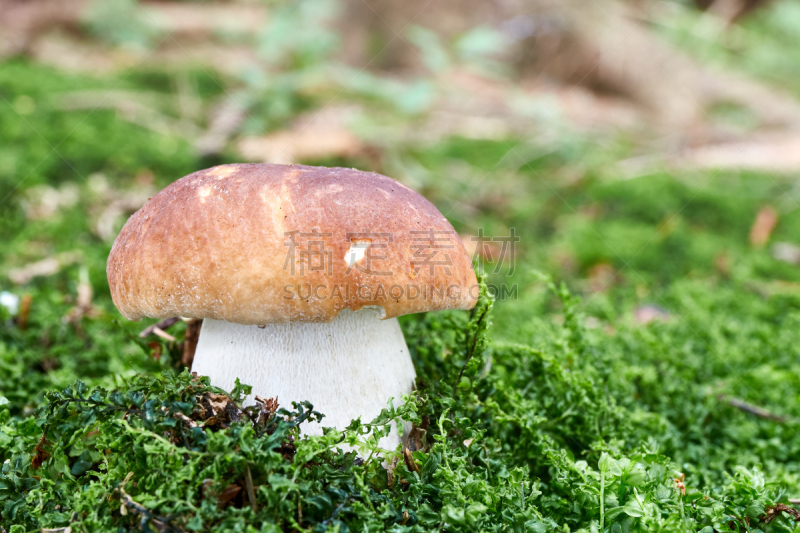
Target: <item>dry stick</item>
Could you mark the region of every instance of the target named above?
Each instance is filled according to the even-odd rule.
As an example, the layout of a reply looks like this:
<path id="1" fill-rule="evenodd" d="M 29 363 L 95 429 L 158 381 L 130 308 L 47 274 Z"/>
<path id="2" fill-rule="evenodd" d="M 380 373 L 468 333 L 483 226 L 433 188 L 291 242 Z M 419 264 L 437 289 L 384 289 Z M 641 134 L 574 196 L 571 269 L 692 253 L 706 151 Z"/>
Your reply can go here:
<path id="1" fill-rule="evenodd" d="M 732 398 L 725 395 L 719 395 L 718 400 L 723 401 L 736 408 L 759 417 L 781 423 L 786 421 L 785 417 L 773 413 L 765 409 L 736 398 Z"/>
<path id="2" fill-rule="evenodd" d="M 183 533 L 184 530 L 171 525 L 168 523 L 168 519 L 154 515 L 150 510 L 141 504 L 134 501 L 120 486 L 119 490 L 120 498 L 124 506 L 132 509 L 136 512 L 148 518 L 152 524 L 159 531 L 167 531 Z"/>
<path id="3" fill-rule="evenodd" d="M 298 525 L 302 525 L 303 517 L 301 501 L 301 499 L 298 495 L 297 503 L 298 519 Z"/>
<path id="4" fill-rule="evenodd" d="M 156 329 L 163 331 L 170 327 L 182 319 L 179 317 L 175 317 L 171 318 L 165 319 L 157 323 L 150 326 L 141 332 L 140 331 L 139 338 L 145 338 L 152 334 L 154 334 Z"/>
<path id="5" fill-rule="evenodd" d="M 177 340 L 176 339 L 173 335 L 169 334 L 160 328 L 156 327 L 153 329 L 153 333 L 157 336 L 171 342 L 175 342 Z"/>
<path id="6" fill-rule="evenodd" d="M 32 301 L 32 296 L 28 293 L 23 295 L 20 301 L 19 311 L 16 318 L 16 322 L 20 330 L 24 330 L 26 329 Z"/>
<path id="7" fill-rule="evenodd" d="M 258 509 L 256 499 L 251 473 L 249 466 L 250 465 L 246 465 L 245 470 L 245 482 L 247 494 L 249 500 L 254 513 L 258 513 Z"/>
<path id="8" fill-rule="evenodd" d="M 796 509 L 790 507 L 781 503 L 768 507 L 768 509 L 762 519 L 765 523 L 769 523 L 783 513 L 786 513 L 792 516 L 795 522 L 800 521 L 800 512 Z"/>
<path id="9" fill-rule="evenodd" d="M 199 338 L 200 332 L 202 327 L 203 321 L 202 319 L 193 319 L 188 322 L 184 340 L 182 360 L 182 364 L 187 368 L 191 368 Z"/>

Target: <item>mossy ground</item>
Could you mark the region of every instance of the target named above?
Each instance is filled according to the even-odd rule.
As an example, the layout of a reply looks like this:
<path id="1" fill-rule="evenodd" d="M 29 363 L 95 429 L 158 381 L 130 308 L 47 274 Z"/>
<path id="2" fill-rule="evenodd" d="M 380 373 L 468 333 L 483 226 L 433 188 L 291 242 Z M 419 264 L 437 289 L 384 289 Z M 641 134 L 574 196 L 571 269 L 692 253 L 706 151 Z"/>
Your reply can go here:
<path id="1" fill-rule="evenodd" d="M 175 415 L 196 416 L 207 386 L 181 371 L 177 349 L 164 340 L 150 345 L 135 336 L 146 324 L 124 321 L 110 302 L 104 264 L 111 244 L 96 225 L 117 193 L 158 188 L 191 171 L 220 162 L 199 160 L 187 142 L 119 120 L 114 111 L 68 111 L 57 104 L 63 92 L 118 87 L 170 95 L 169 75 L 160 85 L 138 76 L 93 80 L 18 61 L 0 67 L 0 181 L 2 201 L 0 265 L 6 270 L 72 251 L 79 257 L 56 272 L 14 287 L 6 278 L 0 288 L 32 299 L 24 329 L 1 307 L 0 352 L 0 526 L 12 532 L 71 526 L 73 531 L 176 530 L 379 530 L 652 531 L 795 530 L 790 513 L 767 522 L 774 505 L 800 495 L 800 274 L 796 266 L 773 259 L 769 246 L 754 249 L 747 240 L 753 221 L 764 205 L 774 206 L 780 217 L 771 241 L 795 241 L 800 233 L 797 185 L 777 176 L 740 173 L 660 173 L 619 181 L 605 168 L 609 152 L 625 153 L 624 139 L 603 147 L 576 140 L 544 155 L 522 143 L 522 159 L 497 170 L 497 164 L 517 141 L 481 141 L 453 138 L 432 147 L 408 149 L 395 155 L 416 163 L 430 179 L 416 184 L 466 234 L 508 235 L 512 227 L 520 238 L 513 265 L 486 263 L 488 283 L 516 286 L 516 296 L 496 301 L 491 312 L 445 313 L 406 317 L 402 322 L 423 386 L 413 399 L 372 426 L 353 425 L 346 433 L 295 441 L 291 453 L 280 447 L 298 430 L 277 417 L 264 426 L 238 422 L 212 430 L 186 429 Z M 387 475 L 366 432 L 401 414 L 427 428 L 424 448 Z M 62 191 L 65 185 L 77 187 L 77 198 L 40 217 L 25 215 L 49 190 Z M 92 311 L 69 321 L 81 283 L 93 289 Z M 361 458 L 331 452 L 342 439 L 361 445 Z M 644 307 L 657 308 L 658 320 L 643 325 L 634 315 Z M 255 507 L 243 496 L 248 475 L 254 484 Z M 237 496 L 226 502 L 223 493 L 233 485 Z M 183 325 L 169 331 L 181 339 Z"/>

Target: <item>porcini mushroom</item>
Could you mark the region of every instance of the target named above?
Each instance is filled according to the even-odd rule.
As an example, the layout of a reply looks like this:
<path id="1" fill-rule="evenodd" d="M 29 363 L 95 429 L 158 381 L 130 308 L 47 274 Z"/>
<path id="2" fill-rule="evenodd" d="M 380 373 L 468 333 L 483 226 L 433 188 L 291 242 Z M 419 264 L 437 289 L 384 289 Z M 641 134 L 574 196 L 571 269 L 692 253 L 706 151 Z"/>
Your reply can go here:
<path id="1" fill-rule="evenodd" d="M 114 304 L 127 319 L 185 317 L 204 319 L 191 370 L 209 377 L 213 385 L 231 390 L 237 377 L 253 386 L 254 394 L 279 398 L 280 403 L 307 400 L 327 416 L 323 425 L 344 428 L 356 417 L 371 421 L 392 397 L 396 401 L 412 390 L 415 372 L 397 317 L 405 314 L 448 309 L 471 309 L 478 299 L 477 282 L 469 256 L 446 218 L 426 199 L 403 184 L 382 175 L 349 169 L 289 165 L 237 164 L 216 167 L 187 175 L 158 193 L 127 221 L 112 247 L 106 270 Z M 393 449 L 401 439 L 396 429 L 380 444 Z M 321 427 L 310 427 L 305 432 L 321 434 Z"/>

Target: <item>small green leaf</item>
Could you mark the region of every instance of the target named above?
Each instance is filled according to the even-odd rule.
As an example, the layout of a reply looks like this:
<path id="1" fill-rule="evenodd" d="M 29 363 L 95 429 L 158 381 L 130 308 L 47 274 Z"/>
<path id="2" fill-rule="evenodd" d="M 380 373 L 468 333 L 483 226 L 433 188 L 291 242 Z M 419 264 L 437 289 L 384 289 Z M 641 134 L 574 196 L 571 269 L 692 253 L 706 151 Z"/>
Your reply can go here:
<path id="1" fill-rule="evenodd" d="M 598 465 L 601 472 L 605 473 L 609 473 L 615 476 L 621 476 L 623 472 L 622 468 L 619 462 L 606 453 L 603 453 L 599 461 Z"/>

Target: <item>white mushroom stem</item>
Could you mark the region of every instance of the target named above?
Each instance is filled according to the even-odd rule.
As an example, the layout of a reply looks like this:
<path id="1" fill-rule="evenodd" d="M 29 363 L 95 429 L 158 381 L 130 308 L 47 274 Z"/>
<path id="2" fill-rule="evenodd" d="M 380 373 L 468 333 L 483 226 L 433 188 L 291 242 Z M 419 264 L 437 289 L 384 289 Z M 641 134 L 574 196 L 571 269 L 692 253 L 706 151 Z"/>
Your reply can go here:
<path id="1" fill-rule="evenodd" d="M 397 319 L 381 320 L 373 309 L 357 311 L 343 310 L 331 323 L 287 323 L 269 324 L 264 327 L 244 325 L 209 319 L 204 320 L 191 370 L 209 377 L 213 385 L 231 391 L 238 376 L 241 382 L 253 386 L 253 396 L 277 397 L 281 406 L 291 409 L 291 401 L 309 400 L 325 417 L 321 424 L 304 424 L 306 434 L 322 435 L 322 427 L 344 428 L 359 416 L 364 423 L 373 420 L 393 397 L 394 406 L 400 405 L 402 395 L 411 392 L 415 376 L 413 364 Z M 381 448 L 394 449 L 401 441 L 401 436 L 395 427 L 381 442 Z M 252 395 L 247 402 L 253 404 Z"/>

